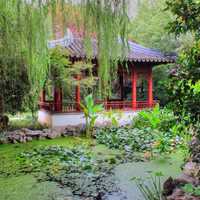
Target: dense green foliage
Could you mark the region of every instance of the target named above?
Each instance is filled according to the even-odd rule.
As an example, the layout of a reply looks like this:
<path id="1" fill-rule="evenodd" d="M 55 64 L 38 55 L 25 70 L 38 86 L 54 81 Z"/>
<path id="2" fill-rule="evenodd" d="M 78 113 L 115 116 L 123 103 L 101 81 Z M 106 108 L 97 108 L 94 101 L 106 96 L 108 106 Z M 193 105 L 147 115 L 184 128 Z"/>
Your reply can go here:
<path id="1" fill-rule="evenodd" d="M 200 38 L 199 25 L 200 21 L 199 17 L 200 9 L 200 1 L 198 0 L 190 0 L 192 1 L 184 0 L 167 0 L 167 9 L 170 10 L 175 17 L 172 22 L 170 22 L 169 26 L 169 30 L 177 35 L 179 35 L 183 33 L 192 32 L 196 37 L 198 39 Z"/>
<path id="2" fill-rule="evenodd" d="M 154 99 L 159 100 L 159 103 L 162 107 L 167 105 L 168 102 L 169 104 L 169 95 L 167 91 L 168 91 L 168 87 L 170 79 L 170 69 L 174 66 L 172 65 L 158 65 L 160 66 L 155 66 L 153 69 L 153 88 Z"/>
<path id="3" fill-rule="evenodd" d="M 2 101 L 0 107 L 1 107 L 0 112 L 7 112 L 14 113 L 18 111 L 22 111 L 24 110 L 23 101 L 24 103 L 24 98 L 29 91 L 30 87 L 28 80 L 27 71 L 24 65 L 24 63 L 17 58 L 11 58 L 5 63 L 1 63 L 0 66 L 0 77 L 4 77 L 0 79 L 0 89 L 1 87 L 0 101 Z"/>
<path id="4" fill-rule="evenodd" d="M 46 22 L 46 7 L 37 1 L 32 3 L 24 1 L 19 0 L 17 1 L 11 1 L 1 2 L 0 5 L 1 14 L 0 17 L 0 51 L 1 71 L 1 75 L 0 79 L 2 80 L 6 79 L 8 86 L 4 89 L 8 88 L 12 88 L 12 83 L 16 85 L 13 88 L 16 88 L 19 83 L 21 83 L 21 91 L 12 91 L 8 94 L 13 95 L 19 95 L 19 103 L 26 97 L 28 101 L 26 101 L 33 112 L 37 110 L 37 106 L 36 102 L 38 98 L 39 93 L 44 83 L 45 78 L 47 70 L 48 55 L 47 48 L 47 34 L 48 30 Z M 16 100 L 16 98 L 11 98 L 9 103 L 12 104 L 12 102 Z M 17 105 L 15 109 L 20 110 L 20 105 L 18 109 Z M 18 82 L 12 80 L 15 78 Z M 4 96 L 1 96 L 1 99 L 4 99 Z M 3 87 L 1 84 L 1 90 Z M 29 87 L 27 92 L 27 86 Z M 35 8 L 36 5 L 38 9 Z M 7 103 L 6 101 L 3 103 Z"/>
<path id="5" fill-rule="evenodd" d="M 165 131 L 168 131 L 176 122 L 176 118 L 173 113 L 173 112 L 167 109 L 160 109 L 158 105 L 152 110 L 143 111 L 139 112 L 137 117 L 133 119 L 133 123 L 132 126 L 138 128 L 146 127 L 150 127 L 152 129 L 157 129 Z"/>
<path id="6" fill-rule="evenodd" d="M 46 81 L 45 86 L 47 89 L 51 87 L 54 87 L 63 88 L 64 92 L 64 93 L 68 94 L 68 96 L 73 93 L 72 89 L 73 87 L 78 85 L 80 86 L 83 93 L 87 91 L 92 89 L 95 84 L 96 86 L 96 78 L 93 76 L 92 71 L 93 66 L 91 62 L 89 60 L 87 61 L 77 61 L 72 63 L 69 58 L 69 54 L 67 50 L 65 48 L 59 47 L 53 48 L 55 49 L 50 50 L 50 67 L 48 75 Z M 82 76 L 81 77 L 82 73 L 87 73 L 87 76 Z M 73 98 L 72 96 L 69 97 Z"/>
<path id="7" fill-rule="evenodd" d="M 182 187 L 182 189 L 183 191 L 188 194 L 193 195 L 198 197 L 199 195 L 200 197 L 200 187 L 198 186 L 194 186 L 190 183 L 187 184 Z"/>
<path id="8" fill-rule="evenodd" d="M 191 116 L 192 120 L 199 120 L 200 111 L 199 108 L 200 103 L 199 99 L 200 95 L 199 91 L 195 89 L 198 85 L 200 75 L 199 64 L 200 49 L 199 24 L 200 2 L 196 0 L 188 1 L 184 0 L 178 1 L 174 1 L 168 0 L 167 3 L 168 9 L 177 17 L 169 25 L 169 30 L 177 35 L 180 35 L 184 33 L 191 33 L 195 35 L 195 41 L 193 47 L 186 50 L 182 52 L 178 60 L 178 65 L 173 69 L 171 74 L 172 76 L 170 83 L 169 92 L 173 108 L 180 116 L 184 114 Z"/>
<path id="9" fill-rule="evenodd" d="M 179 60 L 179 65 L 177 65 L 177 67 L 172 70 L 170 83 L 169 88 L 169 92 L 171 104 L 173 107 L 174 111 L 180 115 L 184 114 L 188 115 L 194 120 L 199 120 L 200 116 L 200 93 L 197 88 L 195 91 L 195 89 L 198 85 L 198 83 L 200 75 L 199 61 L 200 49 L 197 45 L 187 52 L 184 52 L 181 56 Z"/>

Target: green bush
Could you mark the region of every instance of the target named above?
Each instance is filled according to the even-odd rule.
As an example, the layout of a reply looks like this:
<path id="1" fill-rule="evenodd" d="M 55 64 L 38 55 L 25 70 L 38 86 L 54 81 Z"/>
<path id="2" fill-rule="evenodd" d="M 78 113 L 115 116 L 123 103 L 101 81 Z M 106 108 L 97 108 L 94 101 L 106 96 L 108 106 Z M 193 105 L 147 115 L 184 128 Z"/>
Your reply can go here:
<path id="1" fill-rule="evenodd" d="M 145 127 L 149 127 L 152 129 L 158 129 L 162 131 L 167 131 L 174 125 L 175 125 L 177 120 L 173 112 L 165 108 L 166 109 L 160 109 L 157 105 L 154 109 L 150 110 L 146 110 L 139 112 L 137 117 L 133 118 L 132 126 L 135 128 L 143 129 Z"/>
<path id="2" fill-rule="evenodd" d="M 40 124 L 39 123 L 36 119 L 36 121 L 32 119 L 31 113 L 27 113 L 29 112 L 25 113 L 18 113 L 14 115 L 8 115 L 9 117 L 9 121 L 10 119 L 9 123 L 8 130 L 15 130 L 23 128 L 27 128 L 33 130 L 40 130 L 46 128 Z"/>

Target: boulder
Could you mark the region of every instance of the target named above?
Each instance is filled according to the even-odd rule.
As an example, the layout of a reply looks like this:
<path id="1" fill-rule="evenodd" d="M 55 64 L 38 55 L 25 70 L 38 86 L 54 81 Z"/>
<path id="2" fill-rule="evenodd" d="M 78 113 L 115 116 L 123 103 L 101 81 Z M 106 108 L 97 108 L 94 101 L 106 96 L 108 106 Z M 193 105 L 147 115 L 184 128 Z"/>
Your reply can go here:
<path id="1" fill-rule="evenodd" d="M 56 129 L 49 129 L 49 131 L 46 137 L 49 139 L 53 139 L 57 137 L 60 137 L 61 135 L 61 134 L 60 130 Z"/>
<path id="2" fill-rule="evenodd" d="M 200 197 L 193 196 L 185 193 L 180 189 L 176 189 L 173 193 L 173 194 L 167 197 L 167 200 L 200 200 Z"/>
<path id="3" fill-rule="evenodd" d="M 43 132 L 39 130 L 35 131 L 30 130 L 25 133 L 27 137 L 31 137 L 33 139 L 40 139 L 41 135 L 42 137 Z"/>
<path id="4" fill-rule="evenodd" d="M 164 182 L 163 187 L 163 193 L 166 197 L 167 196 L 171 195 L 176 187 L 176 184 L 173 178 L 171 177 L 170 177 Z"/>
<path id="5" fill-rule="evenodd" d="M 189 146 L 191 154 L 191 161 L 198 163 L 200 163 L 200 140 L 197 138 L 195 137 L 194 136 L 189 144 Z"/>
<path id="6" fill-rule="evenodd" d="M 75 126 L 70 125 L 65 128 L 62 132 L 62 136 L 79 136 L 85 132 L 85 125 L 83 124 L 79 124 Z"/>
<path id="7" fill-rule="evenodd" d="M 186 163 L 186 164 L 183 169 L 183 173 L 188 176 L 193 177 L 200 177 L 200 164 L 195 162 L 190 162 Z"/>

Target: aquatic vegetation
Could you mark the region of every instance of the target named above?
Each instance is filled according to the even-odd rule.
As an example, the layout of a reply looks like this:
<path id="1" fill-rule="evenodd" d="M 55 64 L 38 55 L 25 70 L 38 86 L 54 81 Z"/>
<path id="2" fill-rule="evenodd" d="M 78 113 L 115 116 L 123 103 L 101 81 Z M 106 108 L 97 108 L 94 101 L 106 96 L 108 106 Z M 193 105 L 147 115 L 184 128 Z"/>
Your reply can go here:
<path id="1" fill-rule="evenodd" d="M 24 174 L 34 173 L 40 181 L 51 181 L 56 182 L 65 187 L 69 187 L 74 195 L 78 195 L 84 197 L 92 197 L 94 198 L 100 195 L 104 195 L 106 192 L 115 190 L 115 187 L 112 175 L 112 171 L 113 163 L 105 161 L 101 159 L 95 159 L 90 150 L 89 150 L 82 146 L 76 147 L 70 149 L 59 146 L 52 146 L 44 148 L 45 147 L 34 149 L 33 151 L 25 152 L 20 154 L 17 159 L 20 164 L 20 172 Z"/>
<path id="2" fill-rule="evenodd" d="M 138 188 L 142 194 L 145 200 L 164 200 L 164 198 L 162 194 L 162 189 L 161 176 L 163 176 L 162 173 L 155 173 L 155 175 L 151 175 L 147 178 L 145 179 L 139 178 L 135 178 L 131 179 L 134 180 Z"/>
<path id="3" fill-rule="evenodd" d="M 108 127 L 96 130 L 95 136 L 98 143 L 103 144 L 111 148 L 119 149 L 124 150 L 127 152 L 138 152 L 138 151 L 142 152 L 159 153 L 157 154 L 163 153 L 167 153 L 173 151 L 175 147 L 176 148 L 180 147 L 184 142 L 182 137 L 174 136 L 170 131 L 166 132 L 161 131 L 156 129 L 152 129 L 149 127 L 140 129 L 127 126 L 123 127 Z"/>

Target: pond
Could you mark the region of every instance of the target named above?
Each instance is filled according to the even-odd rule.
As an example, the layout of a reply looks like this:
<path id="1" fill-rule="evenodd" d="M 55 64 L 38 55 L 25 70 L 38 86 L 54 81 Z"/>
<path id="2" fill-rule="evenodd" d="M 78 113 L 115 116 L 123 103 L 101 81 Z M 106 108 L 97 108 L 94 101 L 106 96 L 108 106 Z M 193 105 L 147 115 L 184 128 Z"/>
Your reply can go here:
<path id="1" fill-rule="evenodd" d="M 133 177 L 137 177 L 144 178 L 149 176 L 150 174 L 149 172 L 153 173 L 160 172 L 164 175 L 161 179 L 163 183 L 168 177 L 173 176 L 171 177 L 176 177 L 180 174 L 181 170 L 181 165 L 183 164 L 183 160 L 184 156 L 182 152 L 177 152 L 172 154 L 168 157 L 160 157 L 148 162 L 135 162 L 122 164 L 118 165 L 115 169 L 115 176 L 118 181 L 118 187 L 122 190 L 125 195 L 127 200 L 143 200 L 143 198 L 140 193 L 135 183 L 132 179 Z M 122 197 L 116 196 L 109 196 L 109 200 L 118 200 Z"/>
<path id="2" fill-rule="evenodd" d="M 46 181 L 38 182 L 35 176 L 31 174 L 23 175 L 17 175 L 18 166 L 16 164 L 16 156 L 21 152 L 26 150 L 30 150 L 36 147 L 44 146 L 50 146 L 55 144 L 64 146 L 68 148 L 73 147 L 80 144 L 91 148 L 93 152 L 96 157 L 108 159 L 115 156 L 120 153 L 119 151 L 107 149 L 104 145 L 96 145 L 94 140 L 90 140 L 82 138 L 75 138 L 70 137 L 66 138 L 60 138 L 52 140 L 35 141 L 25 144 L 20 144 L 0 145 L 0 171 L 16 172 L 16 175 L 12 176 L 4 177 L 0 175 L 0 200 L 52 200 L 75 199 L 69 189 L 62 187 L 54 182 L 50 182 Z M 180 152 L 172 154 L 169 158 L 158 158 L 154 160 L 147 162 L 133 162 L 119 165 L 114 168 L 114 175 L 116 180 L 116 184 L 118 188 L 122 191 L 122 195 L 116 194 L 108 195 L 106 199 L 113 200 L 125 199 L 132 200 L 136 200 L 140 197 L 140 193 L 131 178 L 137 176 L 144 177 L 148 175 L 147 171 L 152 171 L 161 172 L 165 175 L 164 178 L 171 176 L 177 176 L 180 172 L 180 167 L 183 162 L 183 156 Z"/>

